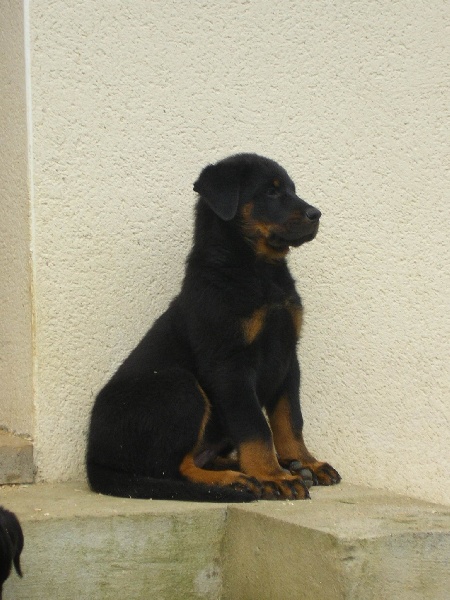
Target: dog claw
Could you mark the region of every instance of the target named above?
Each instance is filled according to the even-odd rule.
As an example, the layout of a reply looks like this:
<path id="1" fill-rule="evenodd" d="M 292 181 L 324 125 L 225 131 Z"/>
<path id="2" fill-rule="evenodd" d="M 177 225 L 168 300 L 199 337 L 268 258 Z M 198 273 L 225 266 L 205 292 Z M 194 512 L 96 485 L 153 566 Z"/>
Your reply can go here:
<path id="1" fill-rule="evenodd" d="M 302 463 L 296 459 L 289 464 L 289 470 L 292 471 L 300 471 L 302 468 Z"/>
<path id="2" fill-rule="evenodd" d="M 316 484 L 317 484 L 317 478 L 313 472 L 309 469 L 305 468 L 300 469 L 300 474 L 302 477 L 306 486 L 309 488 Z"/>
<path id="3" fill-rule="evenodd" d="M 293 474 L 300 475 L 302 478 L 304 483 L 308 489 L 314 485 L 317 485 L 317 478 L 311 469 L 304 467 L 301 462 L 297 460 L 294 460 L 289 463 L 288 470 Z"/>

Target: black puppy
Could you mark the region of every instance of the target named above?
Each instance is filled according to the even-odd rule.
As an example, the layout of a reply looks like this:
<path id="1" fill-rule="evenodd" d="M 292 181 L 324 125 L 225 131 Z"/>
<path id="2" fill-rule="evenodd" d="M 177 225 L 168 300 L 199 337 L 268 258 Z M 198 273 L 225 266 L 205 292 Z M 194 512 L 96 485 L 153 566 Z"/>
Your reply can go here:
<path id="1" fill-rule="evenodd" d="M 198 196 L 193 247 L 188 258 L 181 291 L 98 395 L 92 410 L 87 453 L 87 474 L 92 489 L 103 494 L 139 498 L 223 501 L 246 501 L 262 498 L 296 499 L 309 497 L 303 476 L 312 474 L 314 483 L 328 485 L 340 482 L 340 476 L 330 465 L 316 460 L 306 449 L 302 435 L 303 422 L 299 402 L 300 373 L 296 349 L 302 318 L 302 304 L 285 259 L 291 247 L 298 247 L 316 237 L 321 212 L 296 196 L 294 184 L 284 169 L 272 160 L 253 154 L 238 154 L 206 167 L 194 185 Z"/>
<path id="2" fill-rule="evenodd" d="M 10 574 L 13 563 L 18 576 L 22 577 L 22 573 L 20 563 L 20 557 L 24 543 L 23 533 L 19 522 L 15 514 L 0 506 L 0 600 L 2 597 L 2 588 L 3 584 Z"/>

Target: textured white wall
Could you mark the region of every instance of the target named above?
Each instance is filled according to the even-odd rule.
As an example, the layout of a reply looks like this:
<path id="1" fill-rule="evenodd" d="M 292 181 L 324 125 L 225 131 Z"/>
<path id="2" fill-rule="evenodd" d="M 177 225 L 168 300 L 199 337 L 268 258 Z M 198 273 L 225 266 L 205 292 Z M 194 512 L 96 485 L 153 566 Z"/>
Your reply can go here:
<path id="1" fill-rule="evenodd" d="M 30 7 L 34 162 L 37 371 L 36 382 L 36 455 L 41 479 L 69 478 L 83 473 L 84 437 L 93 396 L 177 291 L 190 241 L 193 202 L 192 184 L 202 166 L 235 151 L 256 151 L 280 161 L 294 177 L 299 192 L 324 212 L 319 239 L 292 254 L 291 263 L 307 308 L 301 351 L 304 377 L 303 396 L 307 440 L 321 458 L 329 459 L 347 479 L 439 501 L 449 500 L 448 458 L 449 426 L 448 335 L 449 234 L 445 140 L 448 111 L 446 81 L 448 4 L 442 1 L 288 1 L 256 0 L 252 2 L 144 1 L 33 0 Z"/>
<path id="2" fill-rule="evenodd" d="M 32 391 L 32 336 L 31 317 L 29 204 L 27 178 L 28 165 L 27 153 L 26 102 L 25 98 L 23 12 L 22 4 L 13 0 L 2 0 L 0 11 L 0 427 L 22 434 L 31 434 L 33 426 Z"/>

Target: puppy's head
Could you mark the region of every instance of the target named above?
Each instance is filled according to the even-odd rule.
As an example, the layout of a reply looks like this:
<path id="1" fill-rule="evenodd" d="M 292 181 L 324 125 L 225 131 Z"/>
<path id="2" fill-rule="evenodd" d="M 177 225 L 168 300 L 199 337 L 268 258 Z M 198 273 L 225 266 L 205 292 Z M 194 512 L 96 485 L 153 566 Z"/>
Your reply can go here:
<path id="1" fill-rule="evenodd" d="M 315 238 L 319 227 L 320 211 L 306 202 L 296 195 L 294 183 L 283 168 L 272 160 L 253 154 L 238 154 L 206 167 L 194 185 L 194 189 L 209 206 L 219 218 L 225 221 L 234 221 L 247 241 L 251 243 L 257 254 L 271 260 L 283 258 L 288 252 L 290 247 L 297 247 Z"/>
<path id="2" fill-rule="evenodd" d="M 3 583 L 9 577 L 13 563 L 17 574 L 22 577 L 20 562 L 20 555 L 22 551 L 24 543 L 24 538 L 20 523 L 14 513 L 0 507 L 0 598 Z"/>

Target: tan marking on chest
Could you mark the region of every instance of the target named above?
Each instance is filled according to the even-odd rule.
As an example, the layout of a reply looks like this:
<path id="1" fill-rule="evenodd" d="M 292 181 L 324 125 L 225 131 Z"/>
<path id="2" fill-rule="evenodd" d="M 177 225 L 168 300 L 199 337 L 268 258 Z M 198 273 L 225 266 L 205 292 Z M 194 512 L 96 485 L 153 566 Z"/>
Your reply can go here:
<path id="1" fill-rule="evenodd" d="M 263 307 L 256 309 L 252 315 L 248 318 L 242 320 L 242 328 L 245 340 L 247 344 L 251 344 L 256 338 L 262 330 L 267 315 L 268 309 L 265 305 Z"/>

